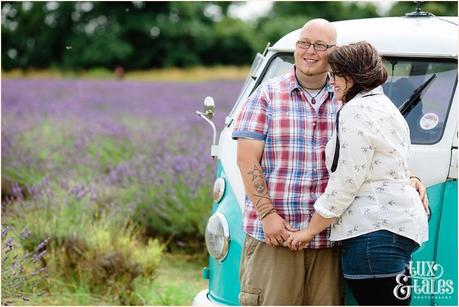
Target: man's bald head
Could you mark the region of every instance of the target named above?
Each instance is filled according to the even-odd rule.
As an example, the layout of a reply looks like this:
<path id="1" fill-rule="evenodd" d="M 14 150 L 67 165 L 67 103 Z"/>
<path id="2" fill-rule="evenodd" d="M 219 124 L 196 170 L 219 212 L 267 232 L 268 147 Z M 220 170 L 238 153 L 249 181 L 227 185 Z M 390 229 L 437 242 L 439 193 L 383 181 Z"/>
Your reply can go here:
<path id="1" fill-rule="evenodd" d="M 323 41 L 327 42 L 329 44 L 336 44 L 337 38 L 337 32 L 334 26 L 330 22 L 326 20 L 321 18 L 316 18 L 318 19 L 313 19 L 305 23 L 300 32 L 300 37 L 304 36 L 305 33 L 312 32 L 318 32 L 322 33 L 323 37 Z"/>
<path id="2" fill-rule="evenodd" d="M 329 67 L 328 62 L 328 52 L 335 44 L 336 46 L 337 34 L 335 27 L 328 21 L 324 19 L 312 19 L 305 24 L 301 29 L 298 42 L 302 42 L 301 46 L 297 43 L 294 54 L 295 61 L 296 75 L 301 84 L 311 89 L 320 88 L 324 83 L 326 79 Z M 316 50 L 316 44 L 323 46 L 317 50 Z M 309 43 L 310 46 L 307 48 L 303 47 Z M 325 50 L 323 48 L 324 44 L 327 46 Z"/>

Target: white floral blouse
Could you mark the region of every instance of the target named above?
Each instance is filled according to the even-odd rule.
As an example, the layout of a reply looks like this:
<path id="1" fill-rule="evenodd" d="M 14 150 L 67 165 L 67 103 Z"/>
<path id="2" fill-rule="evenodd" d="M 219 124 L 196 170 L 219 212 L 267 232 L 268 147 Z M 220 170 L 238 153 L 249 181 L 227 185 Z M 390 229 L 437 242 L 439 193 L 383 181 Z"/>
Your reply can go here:
<path id="1" fill-rule="evenodd" d="M 408 158 L 410 142 L 409 127 L 400 112 L 383 92 L 382 87 L 378 87 L 368 92 L 359 94 L 343 106 L 340 112 L 339 125 L 340 154 L 336 171 L 330 174 L 330 178 L 324 194 L 317 200 L 314 206 L 317 213 L 326 218 L 337 217 L 331 228 L 330 240 L 335 241 L 347 239 L 378 230 L 387 230 L 409 238 L 420 244 L 428 239 L 428 220 L 417 191 L 409 183 Z M 326 147 L 326 161 L 329 172 L 334 156 L 337 135 L 333 135 Z"/>

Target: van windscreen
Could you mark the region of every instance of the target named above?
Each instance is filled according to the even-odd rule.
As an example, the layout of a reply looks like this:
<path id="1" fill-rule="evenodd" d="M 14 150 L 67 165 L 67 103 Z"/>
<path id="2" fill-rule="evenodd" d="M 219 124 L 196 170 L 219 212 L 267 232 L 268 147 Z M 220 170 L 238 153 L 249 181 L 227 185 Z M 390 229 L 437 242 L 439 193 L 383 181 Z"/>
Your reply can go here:
<path id="1" fill-rule="evenodd" d="M 449 61 L 445 60 L 433 59 L 406 58 L 386 57 L 384 63 L 388 72 L 388 78 L 383 87 L 385 93 L 393 102 L 398 107 L 411 96 L 414 90 L 425 82 L 435 74 L 436 76 L 432 81 L 428 88 L 425 89 L 420 97 L 420 101 L 405 117 L 410 127 L 411 141 L 414 144 L 432 144 L 437 142 L 441 139 L 449 112 L 455 89 L 457 82 L 457 61 L 453 60 Z"/>
<path id="2" fill-rule="evenodd" d="M 405 118 L 409 124 L 412 144 L 434 144 L 441 140 L 448 116 L 457 83 L 458 65 L 457 60 L 453 59 L 437 59 L 389 57 L 383 58 L 388 74 L 388 78 L 383 86 L 384 92 L 394 103 L 398 107 L 412 95 L 413 91 L 435 74 L 436 76 L 429 86 L 422 92 L 419 103 L 407 114 Z M 292 66 L 294 60 L 292 54 L 277 54 L 270 62 L 257 84 L 260 84 L 272 78 L 288 72 Z"/>

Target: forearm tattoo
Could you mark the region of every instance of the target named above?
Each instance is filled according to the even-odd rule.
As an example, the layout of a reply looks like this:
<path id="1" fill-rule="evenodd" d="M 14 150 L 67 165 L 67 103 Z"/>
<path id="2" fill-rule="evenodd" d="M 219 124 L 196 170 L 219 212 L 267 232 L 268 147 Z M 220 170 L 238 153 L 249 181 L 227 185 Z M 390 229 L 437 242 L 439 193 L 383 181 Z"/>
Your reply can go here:
<path id="1" fill-rule="evenodd" d="M 261 215 L 267 211 L 271 210 L 273 207 L 266 184 L 266 183 L 262 169 L 258 165 L 254 165 L 252 170 L 246 173 L 251 176 L 251 181 L 256 193 L 253 194 L 254 205 L 257 212 Z"/>

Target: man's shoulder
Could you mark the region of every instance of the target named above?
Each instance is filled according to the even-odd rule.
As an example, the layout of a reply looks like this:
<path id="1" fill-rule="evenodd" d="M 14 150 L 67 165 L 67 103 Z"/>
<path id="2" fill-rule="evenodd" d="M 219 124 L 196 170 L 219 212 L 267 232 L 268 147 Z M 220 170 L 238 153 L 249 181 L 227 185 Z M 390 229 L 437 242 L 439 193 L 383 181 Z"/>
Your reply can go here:
<path id="1" fill-rule="evenodd" d="M 292 76 L 291 72 L 289 72 L 282 75 L 274 77 L 270 79 L 265 81 L 259 86 L 261 90 L 262 89 L 265 90 L 269 93 L 278 92 L 290 91 L 293 89 L 292 86 Z"/>

